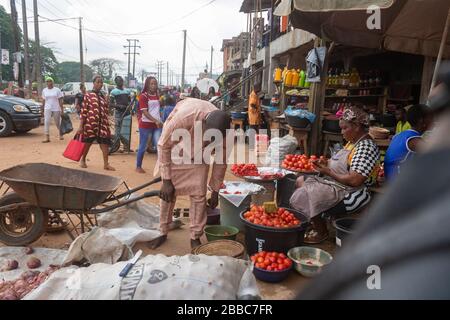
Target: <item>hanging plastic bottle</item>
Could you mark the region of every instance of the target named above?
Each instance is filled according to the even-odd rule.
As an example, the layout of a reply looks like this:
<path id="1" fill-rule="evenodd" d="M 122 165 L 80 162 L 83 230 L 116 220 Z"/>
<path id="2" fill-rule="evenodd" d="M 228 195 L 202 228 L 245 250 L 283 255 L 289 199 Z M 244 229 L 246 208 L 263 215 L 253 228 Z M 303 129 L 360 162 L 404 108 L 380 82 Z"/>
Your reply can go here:
<path id="1" fill-rule="evenodd" d="M 310 88 L 311 87 L 311 83 L 306 80 L 305 81 L 305 88 Z"/>
<path id="2" fill-rule="evenodd" d="M 285 67 L 282 73 L 282 80 L 285 84 L 286 78 L 288 71 L 287 67 Z"/>
<path id="3" fill-rule="evenodd" d="M 274 80 L 276 82 L 281 82 L 282 80 L 282 73 L 283 73 L 282 69 L 278 67 L 278 68 L 275 69 Z"/>
<path id="4" fill-rule="evenodd" d="M 289 70 L 286 75 L 285 85 L 288 86 L 292 86 L 293 74 L 292 70 Z"/>
<path id="5" fill-rule="evenodd" d="M 306 87 L 305 83 L 306 81 L 306 72 L 303 70 L 301 70 L 300 75 L 299 83 L 299 87 Z"/>
<path id="6" fill-rule="evenodd" d="M 293 70 L 292 86 L 298 86 L 300 81 L 300 70 Z"/>

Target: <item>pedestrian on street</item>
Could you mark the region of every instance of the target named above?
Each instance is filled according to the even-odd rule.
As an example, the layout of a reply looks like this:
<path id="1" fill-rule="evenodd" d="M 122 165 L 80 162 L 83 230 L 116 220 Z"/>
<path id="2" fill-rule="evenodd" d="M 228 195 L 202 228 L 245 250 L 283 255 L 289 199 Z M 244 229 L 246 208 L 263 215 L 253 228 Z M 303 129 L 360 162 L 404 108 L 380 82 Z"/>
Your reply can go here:
<path id="1" fill-rule="evenodd" d="M 157 145 L 161 136 L 163 123 L 162 122 L 160 110 L 160 100 L 158 94 L 158 80 L 154 77 L 148 77 L 145 82 L 144 88 L 139 100 L 139 105 L 138 114 L 140 138 L 139 147 L 137 158 L 136 172 L 143 174 L 146 173 L 142 166 L 145 153 L 147 149 L 147 144 L 149 139 L 152 138 L 152 145 L 156 148 Z"/>
<path id="2" fill-rule="evenodd" d="M 111 137 L 110 126 L 108 118 L 109 110 L 107 98 L 102 91 L 103 84 L 103 80 L 101 76 L 95 76 L 93 80 L 94 88 L 92 92 L 86 94 L 82 105 L 81 112 L 80 126 L 77 133 L 83 136 L 83 141 L 86 145 L 80 164 L 81 168 L 87 168 L 87 162 L 86 158 L 89 152 L 91 146 L 95 141 L 99 144 L 103 154 L 104 166 L 104 170 L 111 171 L 116 171 L 109 163 L 109 147 L 111 144 Z"/>
<path id="3" fill-rule="evenodd" d="M 82 104 L 85 96 L 87 92 L 86 87 L 84 83 L 81 83 L 80 86 L 80 92 L 76 94 L 75 99 L 75 106 L 78 116 L 80 116 Z"/>
<path id="4" fill-rule="evenodd" d="M 115 77 L 116 88 L 111 91 L 110 96 L 110 108 L 114 110 L 115 124 L 115 131 L 116 140 L 118 136 L 123 147 L 123 152 L 133 152 L 130 147 L 130 137 L 126 137 L 121 134 L 122 123 L 124 118 L 131 115 L 131 110 L 128 108 L 131 102 L 131 90 L 124 88 L 124 79 L 120 76 Z"/>
<path id="5" fill-rule="evenodd" d="M 42 94 L 43 103 L 42 106 L 44 117 L 44 123 L 45 139 L 43 143 L 50 143 L 50 131 L 51 119 L 53 118 L 55 122 L 56 126 L 58 130 L 60 140 L 64 140 L 63 136 L 60 133 L 61 118 L 63 114 L 64 109 L 63 104 L 63 94 L 59 88 L 54 87 L 54 81 L 52 77 L 47 77 L 46 80 L 47 84 L 47 88 L 43 89 Z"/>

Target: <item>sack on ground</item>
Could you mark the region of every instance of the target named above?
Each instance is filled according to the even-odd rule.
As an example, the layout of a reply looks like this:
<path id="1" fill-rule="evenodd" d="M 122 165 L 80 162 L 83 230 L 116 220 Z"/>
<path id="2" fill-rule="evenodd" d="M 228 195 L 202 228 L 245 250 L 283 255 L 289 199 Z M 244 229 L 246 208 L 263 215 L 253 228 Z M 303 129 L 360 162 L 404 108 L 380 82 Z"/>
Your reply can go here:
<path id="1" fill-rule="evenodd" d="M 114 265 L 98 264 L 93 265 L 88 268 L 80 268 L 73 267 L 62 269 L 55 273 L 42 285 L 27 296 L 24 300 L 233 300 L 251 297 L 259 298 L 259 291 L 249 263 L 245 261 L 226 257 L 195 256 L 191 255 L 180 257 L 167 257 L 159 254 L 158 256 L 148 256 L 142 259 L 135 265 L 126 278 L 122 279 L 119 275 L 128 262 L 122 262 Z"/>

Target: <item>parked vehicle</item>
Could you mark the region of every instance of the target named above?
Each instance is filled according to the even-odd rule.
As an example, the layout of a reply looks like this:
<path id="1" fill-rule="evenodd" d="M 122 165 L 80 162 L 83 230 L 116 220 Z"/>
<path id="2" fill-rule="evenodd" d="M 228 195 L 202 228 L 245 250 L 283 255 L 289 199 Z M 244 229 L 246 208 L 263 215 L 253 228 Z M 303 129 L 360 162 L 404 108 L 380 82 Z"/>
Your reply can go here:
<path id="1" fill-rule="evenodd" d="M 10 135 L 14 131 L 18 133 L 25 133 L 39 127 L 41 118 L 41 106 L 34 101 L 7 95 L 0 95 L 0 137 L 5 137 Z"/>
<path id="2" fill-rule="evenodd" d="M 61 89 L 62 92 L 64 96 L 64 103 L 67 104 L 73 104 L 75 101 L 75 97 L 80 91 L 80 82 L 69 82 L 64 85 Z M 91 82 L 87 82 L 85 83 L 87 91 L 89 91 L 93 90 L 93 83 Z M 102 90 L 106 95 L 110 93 L 109 92 L 108 85 L 105 83 Z"/>

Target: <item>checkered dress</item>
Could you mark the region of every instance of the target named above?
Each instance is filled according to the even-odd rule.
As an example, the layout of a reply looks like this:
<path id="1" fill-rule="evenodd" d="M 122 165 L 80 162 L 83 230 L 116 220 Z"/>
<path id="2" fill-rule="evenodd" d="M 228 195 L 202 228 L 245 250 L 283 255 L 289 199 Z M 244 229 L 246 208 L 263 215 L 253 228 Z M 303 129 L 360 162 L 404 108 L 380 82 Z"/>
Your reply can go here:
<path id="1" fill-rule="evenodd" d="M 345 197 L 344 202 L 347 212 L 350 213 L 357 211 L 367 205 L 371 200 L 371 195 L 368 189 L 373 183 L 372 177 L 380 158 L 380 152 L 378 147 L 374 141 L 370 139 L 367 139 L 360 142 L 356 147 L 351 157 L 350 170 L 358 173 L 367 178 L 366 183 L 366 188 L 349 194 Z"/>

